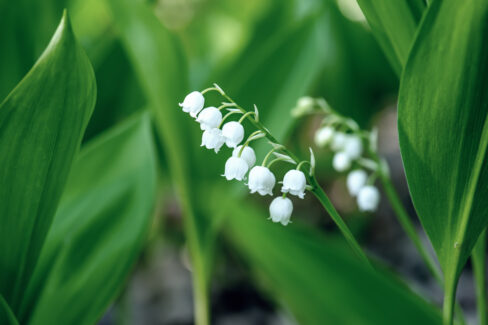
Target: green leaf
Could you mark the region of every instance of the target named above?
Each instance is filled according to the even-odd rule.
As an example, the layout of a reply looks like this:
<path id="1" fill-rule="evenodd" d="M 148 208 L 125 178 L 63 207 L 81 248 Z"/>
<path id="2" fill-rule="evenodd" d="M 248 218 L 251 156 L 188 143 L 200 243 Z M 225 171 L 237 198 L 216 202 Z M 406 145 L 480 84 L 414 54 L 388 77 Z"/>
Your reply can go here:
<path id="1" fill-rule="evenodd" d="M 230 215 L 226 220 L 227 239 L 237 249 L 248 263 L 252 272 L 266 289 L 292 312 L 300 324 L 356 324 L 360 325 L 399 324 L 441 324 L 441 319 L 438 311 L 413 293 L 389 274 L 380 270 L 374 271 L 359 261 L 347 248 L 330 238 L 326 239 L 317 232 L 295 224 L 285 227 L 273 223 L 260 211 L 246 203 L 228 199 L 226 192 L 221 192 L 220 196 L 226 196 L 226 200 L 219 200 L 214 203 L 215 212 Z M 219 197 L 215 192 L 213 197 Z M 294 216 L 295 220 L 300 216 Z"/>
<path id="2" fill-rule="evenodd" d="M 7 303 L 1 294 L 0 295 L 0 324 L 9 325 L 18 325 L 18 322 L 15 316 Z"/>
<path id="3" fill-rule="evenodd" d="M 418 25 L 426 8 L 426 3 L 422 0 L 357 0 L 374 34 L 393 68 L 396 72 L 398 76 L 400 76 L 416 33 Z"/>
<path id="4" fill-rule="evenodd" d="M 55 212 L 73 160 L 95 103 L 96 90 L 94 75 L 89 60 L 75 38 L 66 12 L 57 30 L 45 51 L 33 68 L 9 95 L 0 106 L 0 204 L 0 247 L 9 247 L 0 253 L 0 292 L 15 312 L 38 257 L 41 248 Z"/>
<path id="5" fill-rule="evenodd" d="M 488 26 L 485 21 L 488 14 L 488 1 L 479 0 L 470 2 L 447 1 L 434 1 L 427 12 L 405 68 L 400 90 L 398 123 L 401 151 L 411 195 L 420 219 L 433 244 L 446 277 L 446 301 L 452 301 L 458 277 L 480 234 L 488 223 L 488 205 L 486 201 L 488 194 L 488 163 L 487 158 L 488 136 L 488 94 L 486 90 L 488 85 Z"/>
<path id="6" fill-rule="evenodd" d="M 142 247 L 151 220 L 156 191 L 156 160 L 152 140 L 150 120 L 146 113 L 130 119 L 119 126 L 107 132 L 84 147 L 74 165 L 63 197 L 26 294 L 20 318 L 22 323 L 37 324 L 95 324 L 119 291 Z"/>

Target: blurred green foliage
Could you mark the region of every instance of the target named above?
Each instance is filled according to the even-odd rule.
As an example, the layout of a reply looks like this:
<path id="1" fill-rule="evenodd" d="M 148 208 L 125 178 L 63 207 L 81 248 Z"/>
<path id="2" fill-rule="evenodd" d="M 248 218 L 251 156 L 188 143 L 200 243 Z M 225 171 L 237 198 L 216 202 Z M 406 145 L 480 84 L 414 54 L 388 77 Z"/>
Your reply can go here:
<path id="1" fill-rule="evenodd" d="M 46 46 L 65 6 L 71 14 L 75 33 L 86 52 L 95 73 L 97 91 L 96 106 L 84 136 L 84 147 L 78 156 L 37 264 L 29 281 L 23 302 L 0 296 L 0 320 L 10 318 L 10 304 L 21 323 L 45 324 L 62 319 L 66 323 L 93 323 L 117 294 L 144 242 L 143 238 L 155 204 L 154 189 L 156 151 L 160 171 L 171 181 L 182 209 L 184 229 L 192 260 L 195 294 L 196 322 L 206 325 L 210 320 L 208 299 L 217 244 L 221 243 L 219 234 L 224 233 L 225 242 L 236 247 L 253 271 L 257 284 L 273 293 L 274 298 L 288 306 L 300 321 L 311 325 L 322 321 L 367 324 L 389 324 L 401 313 L 403 323 L 430 324 L 440 322 L 438 312 L 387 272 L 376 274 L 362 268 L 336 240 L 324 239 L 322 233 L 301 225 L 286 231 L 262 220 L 266 216 L 258 209 L 248 209 L 241 199 L 243 189 L 227 184 L 223 191 L 220 176 L 226 156 L 200 150 L 200 128 L 183 114 L 177 105 L 190 90 L 201 90 L 216 82 L 246 108 L 258 105 L 263 122 L 279 139 L 293 146 L 305 148 L 299 141 L 311 142 L 310 132 L 302 132 L 300 137 L 294 137 L 295 126 L 289 114 L 299 97 L 304 95 L 323 96 L 338 111 L 357 120 L 363 126 L 368 127 L 377 111 L 383 107 L 397 91 L 397 77 L 380 49 L 364 20 L 353 20 L 335 0 L 250 0 L 244 1 L 222 0 L 108 0 L 32 1 L 22 0 L 15 3 L 0 2 L 0 47 L 9 51 L 0 51 L 0 97 L 5 97 L 29 70 Z M 55 70 L 58 76 L 77 65 L 69 60 Z M 365 290 L 371 298 L 368 304 L 360 305 Z M 158 152 L 152 147 L 153 135 L 157 136 Z M 208 96 L 208 102 L 217 105 L 217 96 Z M 291 265 L 286 254 L 290 254 L 299 264 Z M 54 104 L 59 112 L 73 108 Z M 370 310 L 379 303 L 386 312 Z M 90 98 L 77 94 L 80 104 Z M 51 313 L 61 305 L 63 313 Z M 258 155 L 262 157 L 263 148 L 257 148 Z"/>

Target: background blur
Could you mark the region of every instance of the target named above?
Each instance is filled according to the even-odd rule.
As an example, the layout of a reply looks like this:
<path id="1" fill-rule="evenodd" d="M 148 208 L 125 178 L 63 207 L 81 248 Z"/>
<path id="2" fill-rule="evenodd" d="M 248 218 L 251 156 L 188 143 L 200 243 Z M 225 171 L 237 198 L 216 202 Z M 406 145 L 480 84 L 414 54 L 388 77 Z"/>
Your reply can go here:
<path id="1" fill-rule="evenodd" d="M 247 195 L 244 185 L 223 182 L 220 176 L 227 155 L 201 150 L 198 126 L 186 122 L 177 105 L 190 90 L 202 90 L 216 82 L 242 106 L 251 108 L 254 103 L 259 107 L 263 123 L 280 139 L 301 157 L 306 158 L 320 119 L 313 116 L 294 121 L 289 114 L 300 96 L 324 97 L 334 109 L 354 119 L 367 130 L 376 125 L 379 129 L 380 152 L 389 162 L 395 184 L 412 216 L 416 220 L 406 187 L 398 147 L 396 127 L 396 96 L 398 81 L 374 39 L 355 0 L 164 0 L 154 1 L 132 0 L 18 0 L 14 2 L 0 1 L 0 98 L 4 98 L 28 71 L 45 48 L 61 16 L 63 8 L 68 8 L 75 32 L 90 58 L 96 74 L 98 94 L 95 110 L 85 136 L 86 142 L 138 111 L 163 103 L 174 107 L 176 137 L 184 137 L 177 144 L 187 151 L 189 187 L 195 192 L 192 199 L 197 205 L 196 212 L 203 225 L 212 215 L 205 205 L 224 203 L 225 194 L 243 198 L 243 206 L 266 216 L 269 202 L 259 197 Z M 158 202 L 148 241 L 138 263 L 120 295 L 100 323 L 107 324 L 193 324 L 192 270 L 182 218 L 182 209 L 168 166 L 171 162 L 166 143 L 156 136 L 160 164 Z M 220 226 L 212 246 L 210 298 L 213 324 L 296 324 L 297 317 L 280 298 L 287 295 L 269 281 L 269 273 L 261 274 L 261 264 L 241 252 L 239 240 L 261 242 L 259 231 L 245 223 L 234 225 L 230 222 Z M 399 227 L 384 197 L 376 215 L 360 214 L 345 188 L 344 177 L 331 169 L 331 153 L 313 146 L 317 159 L 317 173 L 320 181 L 336 206 L 370 253 L 382 260 L 388 268 L 403 275 L 416 290 L 438 302 L 442 299 L 441 291 L 429 275 L 414 249 Z M 275 226 L 276 240 L 283 240 L 278 234 L 294 229 L 300 233 L 313 235 L 342 246 L 335 228 L 311 194 L 302 201 L 294 200 L 293 224 L 286 228 Z M 474 296 L 469 265 L 459 285 L 460 302 L 470 319 L 474 315 Z M 327 278 L 316 282 L 317 290 L 331 290 Z M 286 243 L 276 253 L 287 257 Z M 168 44 L 178 47 L 178 51 L 166 51 Z M 258 148 L 258 160 L 263 158 L 264 148 Z M 232 221 L 240 217 L 237 213 L 226 216 Z M 158 98 L 158 92 L 175 95 Z"/>

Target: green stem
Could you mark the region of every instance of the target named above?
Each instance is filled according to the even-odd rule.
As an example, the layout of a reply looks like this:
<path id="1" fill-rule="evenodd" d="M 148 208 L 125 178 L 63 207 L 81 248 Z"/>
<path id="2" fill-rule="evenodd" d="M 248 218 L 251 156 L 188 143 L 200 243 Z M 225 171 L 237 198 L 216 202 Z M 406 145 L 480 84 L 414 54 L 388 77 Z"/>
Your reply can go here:
<path id="1" fill-rule="evenodd" d="M 341 232 L 348 243 L 359 258 L 366 264 L 371 267 L 372 267 L 369 261 L 364 252 L 356 240 L 354 236 L 333 205 L 323 190 L 318 183 L 315 176 L 309 177 L 309 182 L 312 187 L 312 192 L 320 202 L 324 208 L 329 214 L 338 227 Z"/>
<path id="2" fill-rule="evenodd" d="M 487 237 L 487 231 L 485 230 L 480 236 L 474 248 L 472 257 L 474 274 L 475 278 L 476 285 L 475 287 L 476 291 L 477 305 L 479 321 L 479 325 L 488 325 L 487 306 L 486 268 L 486 264 L 485 257 L 486 259 Z"/>
<path id="3" fill-rule="evenodd" d="M 384 169 L 380 167 L 378 173 L 379 177 L 381 181 L 386 195 L 390 203 L 401 226 L 418 251 L 430 272 L 440 286 L 443 287 L 443 279 L 442 274 L 438 266 L 435 262 L 432 256 L 428 252 L 427 248 L 423 244 L 420 239 L 411 220 L 402 203 L 395 188 L 394 187 L 388 174 Z M 455 304 L 456 317 L 460 324 L 466 324 L 462 310 L 457 301 Z M 378 166 L 381 166 L 381 162 L 378 156 L 375 153 L 371 152 L 370 153 L 378 164 Z M 482 325 L 488 325 L 487 323 Z"/>
<path id="4" fill-rule="evenodd" d="M 428 252 L 426 248 L 422 243 L 408 214 L 405 210 L 391 181 L 390 177 L 384 172 L 380 170 L 379 175 L 386 195 L 395 213 L 400 224 L 417 249 L 428 268 L 438 283 L 442 284 L 442 276 L 440 270 L 432 257 Z"/>
<path id="5" fill-rule="evenodd" d="M 455 300 L 456 288 L 457 283 L 456 279 L 452 279 L 453 275 L 449 275 L 451 276 L 446 275 L 445 282 L 444 294 L 443 311 L 443 325 L 453 325 L 454 304 Z"/>
<path id="6" fill-rule="evenodd" d="M 202 325 L 210 325 L 209 316 L 209 310 L 207 292 L 205 275 L 201 272 L 193 272 L 193 280 L 195 284 L 194 286 L 195 294 L 195 324 Z"/>

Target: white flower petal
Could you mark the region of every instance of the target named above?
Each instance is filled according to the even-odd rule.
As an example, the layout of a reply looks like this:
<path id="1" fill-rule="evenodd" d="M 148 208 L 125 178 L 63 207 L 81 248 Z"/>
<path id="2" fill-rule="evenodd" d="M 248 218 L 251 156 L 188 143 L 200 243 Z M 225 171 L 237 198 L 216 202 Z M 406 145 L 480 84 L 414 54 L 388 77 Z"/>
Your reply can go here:
<path id="1" fill-rule="evenodd" d="M 306 185 L 306 181 L 305 174 L 301 171 L 293 169 L 288 171 L 285 175 L 283 181 L 283 185 L 281 191 L 284 193 L 289 193 L 303 199 L 305 194 Z"/>
<path id="2" fill-rule="evenodd" d="M 249 168 L 253 167 L 256 161 L 256 156 L 254 151 L 251 147 L 247 146 L 242 150 L 241 156 L 247 163 Z M 242 148 L 242 144 L 233 150 L 232 156 L 237 157 L 238 157 L 239 153 Z"/>
<path id="3" fill-rule="evenodd" d="M 360 137 L 355 135 L 351 135 L 347 136 L 346 141 L 344 145 L 343 151 L 353 160 L 358 158 L 362 155 L 363 151 L 363 145 L 362 141 Z"/>
<path id="4" fill-rule="evenodd" d="M 242 158 L 232 156 L 226 161 L 225 168 L 225 173 L 224 175 L 228 181 L 229 180 L 236 179 L 236 180 L 241 181 L 243 180 L 249 168 L 247 162 Z"/>
<path id="5" fill-rule="evenodd" d="M 331 149 L 334 151 L 341 151 L 344 147 L 345 144 L 347 140 L 347 136 L 345 133 L 341 132 L 335 132 L 332 139 L 331 145 Z"/>
<path id="6" fill-rule="evenodd" d="M 231 148 L 234 148 L 239 145 L 242 141 L 244 137 L 244 130 L 243 126 L 239 123 L 235 121 L 232 121 L 225 124 L 222 129 L 222 135 L 224 136 L 226 145 Z"/>
<path id="7" fill-rule="evenodd" d="M 262 166 L 256 166 L 251 169 L 249 174 L 249 178 L 248 185 L 251 193 L 257 192 L 261 195 L 272 195 L 272 191 L 275 185 L 276 181 L 274 174 L 266 167 Z"/>
<path id="8" fill-rule="evenodd" d="M 293 208 L 292 201 L 288 198 L 280 197 L 276 197 L 272 202 L 269 208 L 271 220 L 276 223 L 280 222 L 284 225 L 286 225 L 290 222 L 290 218 L 292 214 Z"/>
<path id="9" fill-rule="evenodd" d="M 199 122 L 202 130 L 206 130 L 214 128 L 218 128 L 222 120 L 222 113 L 215 107 L 207 107 L 201 111 L 197 118 L 197 122 Z"/>
<path id="10" fill-rule="evenodd" d="M 333 127 L 327 126 L 326 126 L 317 130 L 315 134 L 314 139 L 315 144 L 319 147 L 323 147 L 333 140 L 335 131 Z"/>
<path id="11" fill-rule="evenodd" d="M 348 190 L 349 192 L 352 196 L 356 196 L 358 194 L 362 187 L 366 185 L 367 180 L 368 176 L 366 172 L 363 170 L 359 169 L 350 172 L 347 177 L 347 182 L 346 180 Z"/>
<path id="12" fill-rule="evenodd" d="M 199 111 L 203 109 L 205 99 L 201 93 L 197 91 L 193 91 L 185 97 L 184 102 L 179 104 L 179 106 L 183 108 L 182 109 L 184 112 L 189 113 L 192 117 L 196 117 Z"/>
<path id="13" fill-rule="evenodd" d="M 365 186 L 359 191 L 357 199 L 358 206 L 361 211 L 374 212 L 377 208 L 379 203 L 380 197 L 379 191 L 376 187 L 369 185 Z"/>
<path id="14" fill-rule="evenodd" d="M 350 168 L 351 166 L 351 159 L 349 155 L 348 155 L 344 152 L 339 152 L 334 155 L 333 160 L 333 166 L 336 171 L 342 172 Z"/>
<path id="15" fill-rule="evenodd" d="M 214 149 L 217 154 L 218 152 L 222 146 L 224 144 L 225 140 L 220 129 L 216 128 L 213 129 L 205 130 L 205 131 L 202 136 L 202 142 L 201 146 L 205 146 L 208 149 Z"/>

